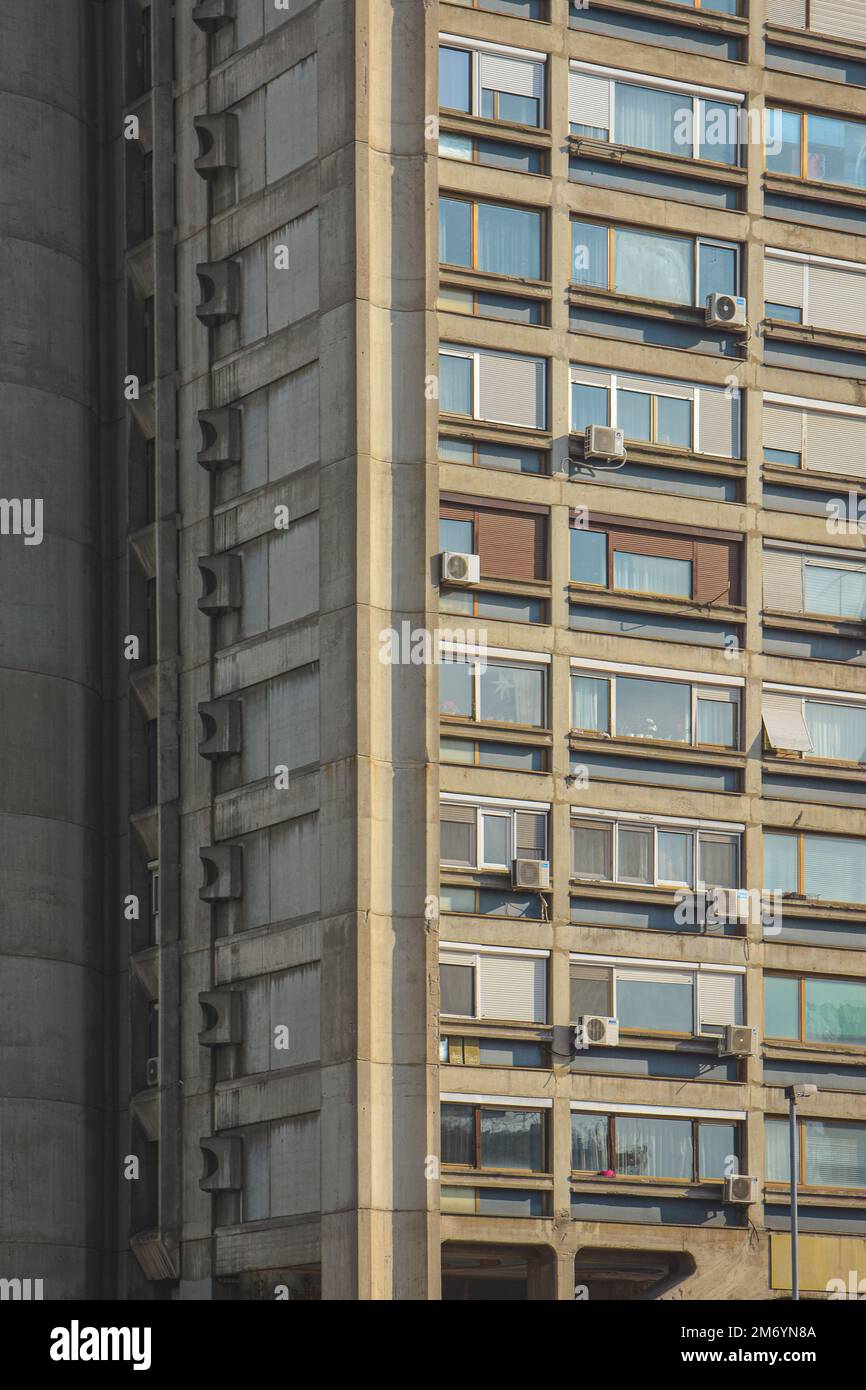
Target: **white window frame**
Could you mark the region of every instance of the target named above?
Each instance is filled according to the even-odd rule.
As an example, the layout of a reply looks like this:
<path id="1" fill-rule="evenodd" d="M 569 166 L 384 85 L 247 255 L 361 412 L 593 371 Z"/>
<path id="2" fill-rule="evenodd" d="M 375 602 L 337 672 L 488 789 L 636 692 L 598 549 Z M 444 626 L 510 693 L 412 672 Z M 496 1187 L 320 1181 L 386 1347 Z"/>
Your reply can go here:
<path id="1" fill-rule="evenodd" d="M 550 805 L 546 803 L 510 801 L 487 797 L 465 797 L 451 793 L 441 793 L 440 805 L 443 809 L 450 805 L 473 809 L 475 813 L 475 837 L 476 863 L 472 865 L 443 865 L 443 868 L 479 872 L 510 870 L 512 860 L 516 857 L 516 816 L 518 812 L 535 813 L 544 817 L 544 851 L 541 862 L 549 862 L 550 830 Z M 494 815 L 509 820 L 508 839 L 509 858 L 505 864 L 485 861 L 483 815 Z"/>
<path id="2" fill-rule="evenodd" d="M 676 743 L 677 747 L 700 749 L 707 748 L 718 748 L 731 753 L 740 751 L 741 735 L 741 701 L 737 684 L 722 685 L 717 678 L 708 681 L 701 677 L 664 669 L 647 668 L 639 671 L 632 668 L 617 670 L 613 669 L 585 668 L 573 661 L 570 670 L 570 678 L 584 676 L 591 679 L 606 679 L 608 686 L 608 702 L 609 726 L 606 732 L 612 738 L 619 738 L 637 743 L 643 741 L 639 736 L 621 734 L 617 728 L 617 686 L 619 678 L 664 681 L 669 684 L 688 686 L 690 693 L 690 712 L 692 737 L 689 742 Z M 735 740 L 733 745 L 702 744 L 697 741 L 698 703 L 700 699 L 715 699 L 722 703 L 734 704 L 735 710 Z M 599 731 L 583 730 L 571 725 L 571 732 L 576 735 L 591 734 Z M 672 740 L 654 740 L 647 737 L 646 742 L 668 745 Z M 719 694 L 712 694 L 714 686 L 718 686 Z M 736 699 L 728 698 L 735 693 Z"/>
<path id="3" fill-rule="evenodd" d="M 610 969 L 612 1016 L 619 1018 L 617 989 L 620 969 L 625 969 L 632 973 L 639 973 L 642 969 L 649 974 L 657 972 L 681 975 L 690 981 L 692 986 L 692 1032 L 690 1036 L 694 1038 L 717 1037 L 718 1033 L 708 1033 L 701 1030 L 700 994 L 698 982 L 701 974 L 731 974 L 743 977 L 745 985 L 746 967 L 742 967 L 650 959 L 646 958 L 611 957 L 572 952 L 569 957 L 569 964 L 591 965 Z M 654 1034 L 662 1034 L 673 1030 L 648 1030 Z M 745 997 L 742 1001 L 742 1013 L 745 1018 Z"/>
<path id="4" fill-rule="evenodd" d="M 746 102 L 746 94 L 692 84 L 688 84 L 652 75 L 642 74 L 574 60 L 569 62 L 569 70 L 599 77 L 606 77 L 609 81 L 609 124 L 607 144 L 621 144 L 616 138 L 616 93 L 618 84 L 657 89 L 690 97 L 692 102 L 692 159 L 700 159 L 700 139 L 699 102 L 708 100 L 714 103 L 732 105 L 744 110 Z M 738 137 L 737 146 L 738 157 L 735 164 L 726 167 L 743 168 L 743 150 L 742 139 Z M 637 149 L 642 147 L 626 146 Z"/>
<path id="5" fill-rule="evenodd" d="M 484 1022 L 483 1007 L 482 977 L 481 962 L 484 957 L 500 955 L 516 957 L 521 959 L 532 958 L 542 959 L 546 962 L 545 971 L 546 976 L 545 983 L 548 990 L 550 982 L 550 952 L 536 948 L 508 947 L 494 945 L 479 947 L 440 939 L 439 956 L 439 968 L 443 964 L 455 964 L 459 962 L 443 961 L 442 957 L 448 955 L 458 955 L 465 956 L 465 961 L 459 963 L 474 968 L 473 989 L 473 1005 L 474 1011 L 471 1015 L 441 1014 L 442 1018 L 447 1020 L 456 1019 Z M 549 1014 L 549 1003 L 546 1012 Z M 542 1024 L 534 1026 L 548 1026 Z"/>
<path id="6" fill-rule="evenodd" d="M 636 394 L 647 395 L 651 401 L 653 397 L 682 400 L 688 399 L 692 406 L 692 420 L 691 439 L 687 447 L 689 452 L 698 453 L 700 388 L 693 383 L 658 380 L 659 389 L 649 393 L 642 389 L 633 389 L 628 384 L 630 380 L 656 383 L 656 379 L 650 376 L 638 377 L 630 373 L 606 372 L 610 379 L 608 388 L 602 387 L 598 381 L 581 375 L 581 371 L 600 371 L 570 364 L 569 385 L 569 432 L 574 432 L 575 424 L 572 414 L 572 397 L 571 386 L 578 384 L 608 390 L 608 424 L 616 429 L 618 422 L 618 393 L 620 389 Z M 664 389 L 666 385 L 692 392 L 686 397 L 670 389 Z M 649 444 L 657 442 L 650 439 Z"/>
<path id="7" fill-rule="evenodd" d="M 691 243 L 693 251 L 693 264 L 695 291 L 693 307 L 702 307 L 707 297 L 701 295 L 700 276 L 700 249 L 702 245 L 714 246 L 734 252 L 736 269 L 734 294 L 739 295 L 741 280 L 741 245 L 737 242 L 729 242 L 720 238 L 703 235 L 670 232 L 671 239 L 680 240 Z M 608 266 L 608 289 L 614 279 L 617 233 L 621 231 L 656 234 L 660 234 L 655 229 L 614 222 L 595 222 L 590 218 L 573 215 L 570 220 L 572 226 L 582 223 L 597 226 L 612 234 L 614 258 L 614 262 Z M 620 293 L 614 283 L 610 293 Z M 593 285 L 585 288 L 598 288 Z"/>
<path id="8" fill-rule="evenodd" d="M 540 66 L 542 70 L 542 95 L 539 101 L 539 126 L 530 128 L 545 129 L 546 113 L 545 95 L 547 59 L 544 53 L 503 45 L 473 41 L 464 36 L 440 33 L 437 46 L 457 49 L 469 54 L 471 61 L 471 90 L 470 95 L 471 115 L 481 119 L 489 119 L 481 116 L 482 96 L 480 70 L 482 54 L 510 58 Z M 441 108 L 447 111 L 453 108 Z"/>
<path id="9" fill-rule="evenodd" d="M 450 345 L 440 344 L 439 355 L 469 361 L 471 365 L 471 387 L 472 391 L 471 412 L 468 416 L 454 415 L 454 418 L 477 420 L 481 418 L 478 413 L 480 398 L 480 355 L 478 351 L 471 349 L 463 349 Z M 445 411 L 444 414 L 451 415 L 451 411 Z"/>
<path id="10" fill-rule="evenodd" d="M 572 808 L 570 819 L 570 829 L 585 822 L 596 828 L 606 825 L 611 827 L 611 879 L 599 879 L 576 875 L 570 849 L 569 877 L 571 881 L 582 883 L 610 883 L 627 887 L 685 888 L 694 892 L 707 891 L 707 885 L 700 875 L 702 835 L 708 834 L 735 836 L 737 890 L 742 887 L 743 855 L 742 835 L 744 827 L 738 824 L 690 821 L 664 817 L 646 817 L 636 813 L 613 814 L 603 811 L 576 810 Z M 648 884 L 640 884 L 630 880 L 622 880 L 619 876 L 619 827 L 653 829 L 653 881 Z M 691 840 L 690 852 L 692 883 L 671 880 L 660 880 L 658 870 L 658 835 L 660 830 L 688 834 Z"/>
<path id="11" fill-rule="evenodd" d="M 451 644 L 443 642 L 441 646 L 442 653 L 448 653 L 448 664 L 466 663 L 472 670 L 472 711 L 470 715 L 450 716 L 461 718 L 468 718 L 483 728 L 489 726 L 498 727 L 496 721 L 482 720 L 480 716 L 482 668 L 519 666 L 527 670 L 540 671 L 544 677 L 542 699 L 544 723 L 534 725 L 512 725 L 519 729 L 537 729 L 544 732 L 548 727 L 549 711 L 549 683 L 548 672 L 550 658 L 526 659 L 526 654 L 494 649 L 488 649 L 485 653 L 462 650 Z M 510 720 L 507 727 L 512 727 Z"/>

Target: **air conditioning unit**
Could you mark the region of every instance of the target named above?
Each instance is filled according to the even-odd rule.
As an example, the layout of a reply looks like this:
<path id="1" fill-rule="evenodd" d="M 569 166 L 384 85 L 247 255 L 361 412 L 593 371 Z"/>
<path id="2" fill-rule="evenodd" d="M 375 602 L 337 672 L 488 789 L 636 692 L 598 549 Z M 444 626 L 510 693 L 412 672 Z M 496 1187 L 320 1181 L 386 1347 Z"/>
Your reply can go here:
<path id="1" fill-rule="evenodd" d="M 451 552 L 443 552 L 440 556 L 440 579 L 443 584 L 474 584 L 480 581 L 480 557 L 476 555 Z"/>
<path id="2" fill-rule="evenodd" d="M 159 1085 L 160 1076 L 159 1057 L 152 1057 L 147 1059 L 146 1064 L 146 1084 L 147 1088 L 156 1087 Z"/>
<path id="3" fill-rule="evenodd" d="M 618 1019 L 604 1016 L 583 1015 L 578 1018 L 577 1023 L 585 1042 L 594 1046 L 613 1047 L 619 1045 L 619 1026 Z"/>
<path id="4" fill-rule="evenodd" d="M 542 890 L 550 890 L 550 866 L 549 861 L 521 858 L 515 858 L 512 863 L 512 883 L 515 888 Z"/>
<path id="5" fill-rule="evenodd" d="M 591 425 L 585 431 L 584 458 L 625 459 L 626 455 L 624 440 L 624 432 L 620 429 L 605 426 Z"/>
<path id="6" fill-rule="evenodd" d="M 747 327 L 747 304 L 745 298 L 721 293 L 714 293 L 708 296 L 706 303 L 706 321 L 709 326 Z"/>
<path id="7" fill-rule="evenodd" d="M 756 1177 L 747 1175 L 737 1175 L 724 1179 L 724 1201 L 729 1204 L 744 1205 L 754 1204 L 757 1200 L 758 1181 Z"/>
<path id="8" fill-rule="evenodd" d="M 724 1032 L 719 1041 L 719 1055 L 724 1056 L 731 1056 L 744 1058 L 754 1056 L 756 1048 L 757 1034 L 756 1029 L 737 1025 L 727 1025 Z"/>

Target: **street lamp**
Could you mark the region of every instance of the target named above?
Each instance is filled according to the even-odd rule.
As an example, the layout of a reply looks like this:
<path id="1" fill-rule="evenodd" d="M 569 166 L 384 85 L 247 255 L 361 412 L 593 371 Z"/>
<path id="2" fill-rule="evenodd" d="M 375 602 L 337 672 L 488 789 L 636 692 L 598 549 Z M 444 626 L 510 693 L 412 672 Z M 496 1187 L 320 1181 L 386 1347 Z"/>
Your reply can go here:
<path id="1" fill-rule="evenodd" d="M 818 1087 L 814 1084 L 798 1084 L 785 1088 L 789 1102 L 790 1200 L 792 1299 L 799 1300 L 800 1296 L 799 1286 L 798 1211 L 799 1149 L 797 1126 L 796 1107 L 801 1100 L 810 1099 L 817 1095 Z"/>

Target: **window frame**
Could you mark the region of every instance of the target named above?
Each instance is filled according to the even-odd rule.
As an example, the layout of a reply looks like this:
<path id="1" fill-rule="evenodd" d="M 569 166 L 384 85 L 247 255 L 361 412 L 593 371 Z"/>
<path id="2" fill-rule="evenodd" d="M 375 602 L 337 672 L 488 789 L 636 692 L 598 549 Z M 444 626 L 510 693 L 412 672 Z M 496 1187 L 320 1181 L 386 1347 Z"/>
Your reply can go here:
<path id="1" fill-rule="evenodd" d="M 583 825 L 589 828 L 609 827 L 609 858 L 611 873 L 610 878 L 598 878 L 575 874 L 573 840 L 570 846 L 569 878 L 572 883 L 607 883 L 628 888 L 685 889 L 691 892 L 703 892 L 719 885 L 708 885 L 701 876 L 703 836 L 725 836 L 734 841 L 738 882 L 730 891 L 736 891 L 742 887 L 743 863 L 742 831 L 679 822 L 632 820 L 593 814 L 585 817 L 571 813 L 570 818 L 570 831 Z M 618 876 L 620 864 L 619 828 L 629 829 L 636 828 L 653 831 L 652 880 L 648 883 L 622 879 Z M 690 883 L 659 878 L 659 832 L 664 833 L 687 834 L 690 838 L 690 868 L 692 879 Z"/>
<path id="2" fill-rule="evenodd" d="M 530 1177 L 550 1176 L 550 1158 L 549 1123 L 545 1118 L 550 1108 L 527 1104 L 506 1103 L 490 1101 L 459 1101 L 442 1099 L 441 1107 L 449 1106 L 471 1111 L 473 1115 L 473 1162 L 467 1165 L 453 1163 L 441 1158 L 441 1168 L 451 1173 L 483 1173 L 507 1176 L 520 1173 Z M 485 1167 L 482 1162 L 482 1113 L 486 1110 L 537 1114 L 540 1118 L 542 1167 L 538 1169 L 506 1168 Z M 440 1153 L 442 1147 L 440 1135 Z"/>
<path id="3" fill-rule="evenodd" d="M 764 1040 L 775 1044 L 782 1045 L 795 1044 L 816 1049 L 823 1049 L 827 1047 L 843 1048 L 866 1053 L 866 1029 L 862 1043 L 854 1043 L 830 1039 L 821 1040 L 811 1039 L 806 1036 L 806 987 L 809 981 L 828 983 L 834 982 L 860 984 L 866 987 L 866 977 L 850 975 L 826 975 L 788 970 L 765 970 L 763 974 L 765 984 L 767 979 L 783 979 L 795 982 L 798 987 L 798 1036 L 794 1038 L 780 1037 L 767 1031 L 766 1022 L 766 987 L 764 991 Z"/>
<path id="4" fill-rule="evenodd" d="M 439 104 L 438 109 L 447 115 L 468 116 L 490 122 L 494 126 L 503 124 L 517 127 L 522 130 L 545 133 L 547 72 L 546 54 L 537 55 L 500 45 L 472 44 L 468 47 L 461 47 L 457 40 L 462 38 L 466 40 L 469 36 L 439 34 L 438 50 L 445 48 L 467 54 L 470 60 L 470 78 L 469 111 L 465 112 L 455 108 L 445 107 Z M 494 97 L 494 112 L 498 111 L 498 99 L 501 94 L 498 89 L 483 89 L 481 84 L 481 54 L 505 57 L 541 68 L 542 78 L 542 97 L 537 99 L 539 108 L 537 125 L 531 125 L 521 122 L 508 121 L 496 114 L 492 118 L 482 115 L 483 90 L 491 90 Z"/>
<path id="5" fill-rule="evenodd" d="M 866 192 L 866 181 L 862 184 L 839 182 L 822 178 L 810 177 L 808 172 L 809 150 L 809 115 L 822 120 L 838 121 L 842 126 L 849 124 L 864 127 L 864 151 L 866 151 L 866 120 L 829 113 L 800 109 L 783 104 L 779 105 L 771 104 L 765 109 L 770 112 L 778 112 L 780 116 L 788 115 L 798 118 L 800 135 L 800 170 L 797 174 L 787 173 L 769 168 L 767 162 L 767 150 L 766 129 L 762 146 L 763 172 L 783 178 L 790 178 L 806 183 L 825 185 L 832 188 L 849 189 L 856 191 Z M 808 28 L 806 32 L 817 32 Z"/>
<path id="6" fill-rule="evenodd" d="M 470 264 L 441 260 L 441 246 L 439 264 L 440 268 L 450 271 L 460 270 L 477 275 L 490 276 L 518 284 L 527 283 L 545 285 L 549 284 L 548 263 L 548 211 L 546 207 L 527 204 L 504 202 L 454 190 L 444 189 L 439 192 L 439 205 L 445 199 L 451 202 L 467 204 L 470 208 Z M 481 206 L 533 214 L 538 217 L 538 257 L 540 273 L 538 277 L 482 268 L 478 264 L 478 212 Z"/>
<path id="7" fill-rule="evenodd" d="M 700 276 L 700 250 L 705 244 L 734 252 L 736 270 L 734 295 L 739 295 L 742 278 L 742 248 L 740 242 L 730 242 L 718 237 L 701 234 L 661 233 L 652 228 L 577 216 L 572 214 L 570 218 L 572 232 L 570 285 L 578 291 L 586 289 L 606 291 L 612 294 L 626 295 L 630 298 L 645 298 L 651 303 L 656 297 L 634 295 L 630 292 L 619 290 L 614 282 L 616 238 L 617 232 L 639 232 L 658 235 L 669 235 L 672 240 L 692 243 L 692 275 L 694 287 L 693 303 L 667 300 L 663 301 L 683 308 L 702 308 L 707 296 L 701 297 Z M 607 284 L 602 286 L 589 284 L 574 280 L 574 228 L 581 225 L 600 227 L 607 232 Z"/>
<path id="8" fill-rule="evenodd" d="M 608 427 L 618 428 L 618 397 L 620 390 L 630 391 L 629 381 L 652 382 L 655 386 L 657 380 L 650 376 L 641 376 L 613 371 L 604 374 L 610 377 L 609 386 L 600 386 L 597 380 L 580 379 L 581 367 L 569 363 L 569 433 L 579 435 L 583 432 L 575 424 L 573 405 L 573 387 L 580 385 L 606 391 L 608 402 Z M 630 440 L 627 436 L 627 442 L 697 455 L 701 452 L 698 447 L 698 397 L 695 393 L 701 389 L 700 384 L 671 382 L 670 386 L 679 386 L 693 391 L 690 397 L 679 396 L 670 390 L 659 389 L 652 392 L 636 391 L 631 393 L 648 395 L 651 403 L 651 437 L 658 433 L 658 399 L 687 400 L 691 407 L 691 438 L 689 444 L 685 446 L 660 443 L 654 436 L 647 440 Z M 740 423 L 740 447 L 742 450 L 742 423 Z M 658 385 L 663 388 L 666 383 L 659 378 Z"/>
<path id="9" fill-rule="evenodd" d="M 692 1175 L 688 1178 L 625 1174 L 613 1167 L 616 1178 L 630 1182 L 652 1184 L 683 1184 L 719 1186 L 725 1179 L 702 1176 L 700 1166 L 700 1138 L 702 1125 L 733 1125 L 735 1129 L 737 1172 L 742 1172 L 744 1145 L 744 1120 L 727 1118 L 714 1120 L 704 1115 L 700 1116 L 657 1114 L 648 1106 L 646 1111 L 622 1113 L 622 1118 L 639 1121 L 643 1119 L 658 1121 L 669 1120 L 681 1122 L 686 1121 L 691 1124 Z M 571 1110 L 570 1117 L 589 1115 L 606 1119 L 608 1126 L 607 1142 L 609 1167 L 616 1163 L 616 1130 L 617 1112 L 600 1110 Z M 598 1171 L 574 1168 L 570 1166 L 570 1179 L 599 1177 Z M 570 1118 L 570 1142 L 574 1128 Z M 572 1141 L 570 1164 L 573 1159 L 573 1145 Z"/>
<path id="10" fill-rule="evenodd" d="M 518 814 L 526 814 L 544 818 L 544 852 L 538 862 L 550 862 L 550 808 L 543 810 L 534 805 L 518 805 L 510 806 L 506 803 L 486 802 L 482 800 L 474 803 L 470 800 L 458 802 L 440 802 L 440 819 L 448 820 L 446 812 L 450 805 L 475 811 L 475 856 L 477 862 L 473 865 L 446 863 L 440 859 L 440 868 L 473 873 L 511 873 L 511 862 L 517 857 L 517 828 L 516 819 Z M 483 816 L 494 816 L 508 820 L 508 845 L 511 852 L 506 864 L 487 862 L 484 858 L 484 835 Z"/>
<path id="11" fill-rule="evenodd" d="M 597 668 L 583 668 L 572 665 L 570 669 L 570 682 L 580 678 L 599 679 L 608 684 L 608 728 L 602 731 L 580 728 L 571 721 L 570 732 L 573 736 L 583 737 L 605 732 L 611 738 L 669 748 L 684 748 L 707 749 L 733 754 L 741 751 L 742 728 L 740 686 L 704 685 L 692 676 L 675 681 L 668 676 L 607 671 Z M 616 729 L 617 687 L 619 680 L 643 680 L 687 687 L 690 693 L 690 711 L 691 737 L 689 741 L 653 739 L 647 736 L 625 734 Z M 729 745 L 699 743 L 697 738 L 699 700 L 712 698 L 707 692 L 716 690 L 737 696 L 735 700 L 723 700 L 720 696 L 718 703 L 730 703 L 734 709 L 734 742 Z M 570 709 L 573 715 L 573 698 Z"/>
<path id="12" fill-rule="evenodd" d="M 806 837 L 835 840 L 843 839 L 856 841 L 862 844 L 866 852 L 866 837 L 834 834 L 836 833 L 800 829 L 792 827 L 785 829 L 763 826 L 764 843 L 769 838 L 794 837 L 796 841 L 798 882 L 797 890 L 786 889 L 776 890 L 808 901 L 821 903 L 832 902 L 848 903 L 849 899 L 832 899 L 815 897 L 806 891 Z M 770 892 L 775 890 L 765 887 L 765 891 Z M 763 853 L 766 855 L 766 846 Z"/>
<path id="13" fill-rule="evenodd" d="M 847 1193 L 866 1192 L 866 1177 L 859 1187 L 836 1187 L 826 1184 L 811 1184 L 808 1179 L 806 1127 L 809 1123 L 817 1123 L 825 1126 L 842 1125 L 851 1125 L 866 1129 L 866 1123 L 856 1120 L 822 1116 L 797 1116 L 796 1118 L 798 1142 L 798 1175 L 797 1190 L 813 1188 L 814 1190 Z M 787 1180 L 766 1179 L 766 1186 L 773 1190 L 789 1190 L 791 1186 L 790 1174 Z M 789 1117 L 776 1114 L 768 1114 L 765 1120 L 780 1123 L 787 1128 L 789 1124 Z M 766 1123 L 765 1125 L 765 1164 L 766 1162 Z"/>
<path id="14" fill-rule="evenodd" d="M 462 664 L 472 667 L 472 712 L 468 715 L 446 713 L 440 709 L 440 720 L 456 723 L 456 727 L 466 727 L 468 722 L 483 729 L 489 727 L 498 728 L 504 725 L 511 728 L 539 733 L 549 732 L 549 666 L 545 663 L 519 660 L 514 656 L 505 657 L 492 654 L 486 655 L 444 652 L 442 656 L 442 664 Z M 481 714 L 481 682 L 483 674 L 495 667 L 540 672 L 543 678 L 541 699 L 543 720 L 541 724 L 526 725 L 511 721 L 482 719 Z"/>

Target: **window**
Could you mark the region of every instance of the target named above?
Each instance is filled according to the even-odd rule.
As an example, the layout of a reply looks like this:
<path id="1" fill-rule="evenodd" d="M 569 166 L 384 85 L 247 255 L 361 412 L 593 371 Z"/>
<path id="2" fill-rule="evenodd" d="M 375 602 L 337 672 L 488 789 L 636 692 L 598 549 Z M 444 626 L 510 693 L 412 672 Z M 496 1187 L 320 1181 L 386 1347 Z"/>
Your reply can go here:
<path id="1" fill-rule="evenodd" d="M 705 10 L 728 15 L 736 15 L 740 13 L 739 0 L 668 0 L 668 3 L 676 3 L 692 8 L 699 8 Z"/>
<path id="2" fill-rule="evenodd" d="M 591 424 L 623 428 L 626 440 L 728 458 L 740 458 L 740 402 L 725 396 L 723 388 L 699 387 L 689 383 L 642 378 L 571 366 L 571 433 L 582 435 Z"/>
<path id="3" fill-rule="evenodd" d="M 572 282 L 634 296 L 685 305 L 704 305 L 708 295 L 715 291 L 737 295 L 739 248 L 734 244 L 572 220 Z"/>
<path id="4" fill-rule="evenodd" d="M 483 1170 L 545 1172 L 545 1138 L 544 1111 L 540 1109 L 502 1108 L 490 1105 L 471 1105 L 443 1102 L 441 1106 L 441 1160 L 443 1165 Z"/>
<path id="5" fill-rule="evenodd" d="M 712 1121 L 688 1117 L 659 1116 L 650 1114 L 598 1114 L 586 1112 L 572 1112 L 572 1170 L 576 1173 L 614 1173 L 619 1176 L 697 1182 L 718 1182 L 739 1169 L 739 1123 L 727 1119 Z"/>
<path id="6" fill-rule="evenodd" d="M 765 253 L 764 272 L 765 311 L 768 317 L 861 336 L 866 332 L 866 267 L 863 263 L 784 251 L 780 248 L 767 248 Z"/>
<path id="7" fill-rule="evenodd" d="M 546 172 L 546 161 L 543 151 L 522 144 L 482 138 L 446 131 L 441 131 L 438 148 L 440 157 L 460 160 L 490 167 L 501 168 L 521 173 L 542 174 Z M 500 313 L 501 317 L 512 317 Z"/>
<path id="8" fill-rule="evenodd" d="M 440 759 L 441 763 L 522 772 L 540 772 L 548 770 L 548 757 L 546 749 L 519 743 L 440 737 Z"/>
<path id="9" fill-rule="evenodd" d="M 766 167 L 769 171 L 802 179 L 866 189 L 866 122 L 772 108 L 768 108 L 766 134 Z"/>
<path id="10" fill-rule="evenodd" d="M 440 815 L 441 849 L 441 862 L 445 865 L 475 869 L 504 870 L 510 868 L 513 858 L 547 860 L 547 809 L 512 809 L 503 804 L 477 806 L 450 801 L 442 803 Z"/>
<path id="11" fill-rule="evenodd" d="M 718 832 L 671 824 L 644 825 L 625 820 L 617 821 L 585 818 L 572 815 L 572 877 L 586 881 L 602 881 L 658 886 L 735 888 L 740 886 L 739 850 L 740 834 L 724 831 Z"/>
<path id="12" fill-rule="evenodd" d="M 804 562 L 804 593 L 806 610 L 814 613 L 861 618 L 866 617 L 866 571 L 843 567 L 808 559 Z"/>
<path id="13" fill-rule="evenodd" d="M 448 948 L 448 943 L 443 943 L 440 961 L 441 1014 L 452 1016 L 522 1023 L 545 1023 L 547 1016 L 547 958 L 541 951 L 524 953 L 509 949 L 494 951 Z"/>
<path id="14" fill-rule="evenodd" d="M 837 762 L 860 764 L 866 762 L 866 704 L 845 703 L 842 696 L 837 702 L 830 699 L 816 698 L 795 690 L 765 689 L 763 701 L 763 719 L 769 745 L 775 750 L 794 751 Z"/>
<path id="15" fill-rule="evenodd" d="M 585 529 L 585 515 L 577 513 L 570 529 L 570 581 L 574 584 L 590 584 L 616 592 L 675 598 L 707 605 L 730 604 L 736 601 L 739 559 L 735 541 L 727 535 L 708 532 L 690 536 L 685 527 L 664 532 L 640 523 L 619 523 L 597 516 L 589 518 L 592 529 Z"/>
<path id="16" fill-rule="evenodd" d="M 816 549 L 803 551 L 777 543 L 764 546 L 764 604 L 767 609 L 785 612 L 810 613 L 817 616 L 862 621 L 866 614 L 866 561 L 851 559 L 844 553 Z"/>
<path id="17" fill-rule="evenodd" d="M 508 1067 L 540 1069 L 550 1066 L 550 1048 L 541 1043 L 505 1038 L 484 1038 L 458 1037 L 447 1035 L 440 1040 L 440 1062 L 451 1065 Z"/>
<path id="18" fill-rule="evenodd" d="M 535 474 L 548 472 L 548 455 L 540 450 L 510 445 L 502 445 L 487 441 L 459 439 L 440 436 L 438 450 L 440 460 L 470 466 L 488 467 Z"/>
<path id="19" fill-rule="evenodd" d="M 694 92 L 681 84 L 654 79 L 643 84 L 628 73 L 603 74 L 590 65 L 571 63 L 569 78 L 569 121 L 572 134 L 657 153 L 734 165 L 739 164 L 741 151 L 742 97 L 731 93 Z"/>
<path id="20" fill-rule="evenodd" d="M 764 889 L 831 901 L 858 903 L 866 902 L 866 842 L 857 838 L 795 831 L 785 832 L 765 831 Z"/>
<path id="21" fill-rule="evenodd" d="M 616 1016 L 621 1032 L 682 1036 L 717 1035 L 729 1024 L 743 1023 L 743 972 L 713 972 L 710 967 L 684 968 L 661 961 L 654 965 L 625 959 L 601 966 L 587 959 L 571 959 L 571 1020 L 574 1024 L 584 1015 Z"/>
<path id="22" fill-rule="evenodd" d="M 596 673 L 584 675 L 572 670 L 572 728 L 577 731 L 610 734 L 620 738 L 636 738 L 656 741 L 729 748 L 737 748 L 739 696 L 737 689 L 664 679 L 617 674 Z"/>
<path id="23" fill-rule="evenodd" d="M 440 412 L 505 425 L 542 430 L 547 427 L 547 361 L 542 358 L 443 344 L 440 353 Z"/>
<path id="24" fill-rule="evenodd" d="M 692 561 L 617 551 L 614 555 L 613 578 L 613 588 L 622 590 L 690 599 L 692 592 Z"/>
<path id="25" fill-rule="evenodd" d="M 798 1151 L 799 1186 L 844 1189 L 866 1189 L 866 1124 L 800 1118 L 798 1122 Z M 773 1116 L 765 1118 L 766 1158 L 766 1176 L 768 1182 L 789 1184 L 791 1180 L 789 1126 L 788 1120 Z"/>
<path id="26" fill-rule="evenodd" d="M 538 280 L 542 278 L 542 212 L 500 204 L 475 202 L 442 196 L 440 200 L 440 259 L 442 263 L 508 276 Z"/>
<path id="27" fill-rule="evenodd" d="M 529 20 L 547 20 L 547 0 L 451 0 L 455 4 Z"/>
<path id="28" fill-rule="evenodd" d="M 767 1038 L 866 1047 L 866 980 L 843 979 L 818 976 L 792 976 L 767 974 L 764 979 L 765 1019 L 764 1033 Z"/>
<path id="29" fill-rule="evenodd" d="M 445 913 L 515 919 L 542 920 L 542 901 L 539 894 L 512 892 L 502 889 L 477 888 L 468 886 L 440 883 L 440 909 Z"/>
<path id="30" fill-rule="evenodd" d="M 541 55 L 516 52 L 491 45 L 468 49 L 442 44 L 440 48 L 440 108 L 502 122 L 538 128 L 543 124 L 544 60 Z"/>
<path id="31" fill-rule="evenodd" d="M 440 667 L 440 713 L 447 717 L 461 717 L 488 722 L 525 725 L 540 728 L 546 727 L 546 667 L 477 658 L 453 659 L 446 653 Z"/>
<path id="32" fill-rule="evenodd" d="M 546 300 L 522 297 L 510 293 L 504 294 L 459 288 L 449 284 L 441 284 L 438 299 L 438 308 L 443 311 L 538 326 L 548 323 L 548 306 Z"/>

